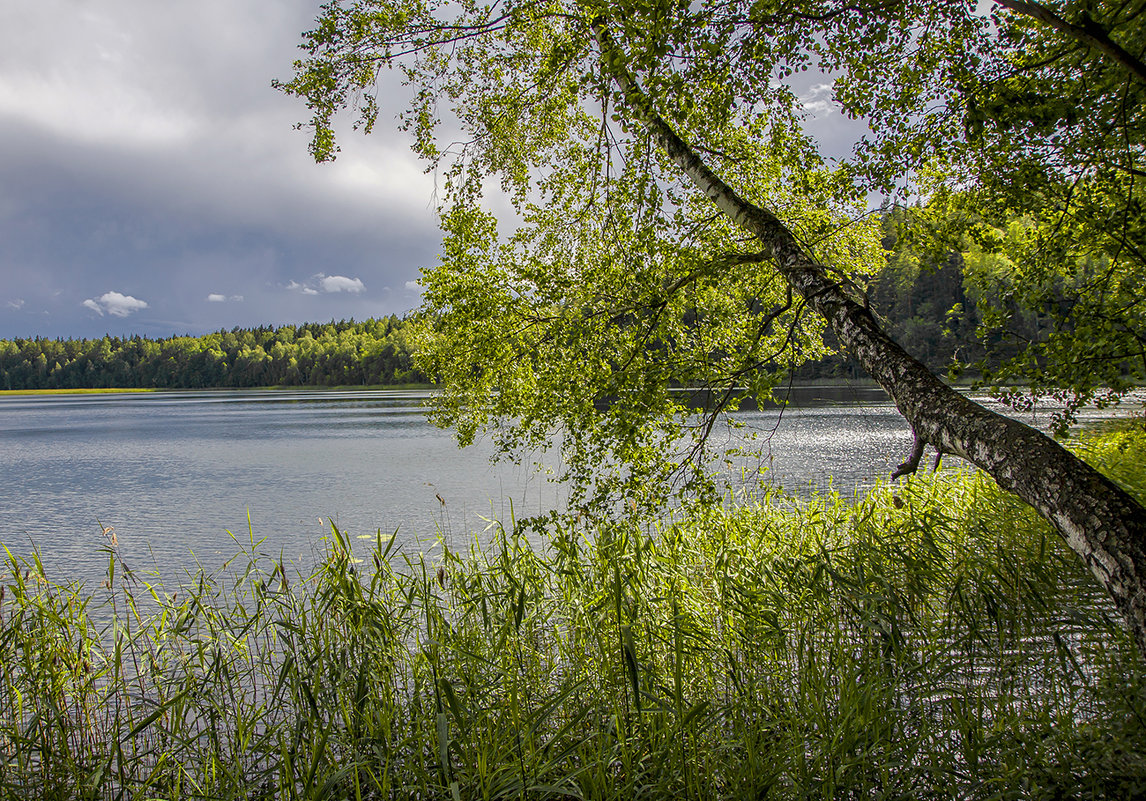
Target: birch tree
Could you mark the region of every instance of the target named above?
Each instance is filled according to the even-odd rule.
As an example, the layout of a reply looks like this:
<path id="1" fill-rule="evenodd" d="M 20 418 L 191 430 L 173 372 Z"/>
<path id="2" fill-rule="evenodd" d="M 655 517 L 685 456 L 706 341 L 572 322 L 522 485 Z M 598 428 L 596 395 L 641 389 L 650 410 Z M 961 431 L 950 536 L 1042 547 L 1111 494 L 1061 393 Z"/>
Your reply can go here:
<path id="1" fill-rule="evenodd" d="M 915 471 L 927 446 L 977 465 L 1049 520 L 1110 593 L 1146 654 L 1146 513 L 1128 494 L 1049 438 L 952 391 L 888 337 L 865 303 L 863 286 L 881 260 L 874 217 L 863 214 L 871 191 L 907 198 L 955 189 L 980 193 L 982 204 L 1012 205 L 1031 196 L 1024 181 L 1073 218 L 1071 251 L 1106 257 L 1120 276 L 1141 275 L 1145 246 L 1140 217 L 1142 157 L 1142 4 L 1000 2 L 996 6 L 931 0 L 626 2 L 541 0 L 494 2 L 333 0 L 324 5 L 291 80 L 278 85 L 308 103 L 314 157 L 336 157 L 336 120 L 348 113 L 367 132 L 391 115 L 390 96 L 399 78 L 409 96 L 396 118 L 439 181 L 443 240 L 440 264 L 424 272 L 425 311 L 434 332 L 423 345 L 423 366 L 444 382 L 435 416 L 468 443 L 481 429 L 491 431 L 510 454 L 544 443 L 558 430 L 570 478 L 586 502 L 616 495 L 651 503 L 675 476 L 694 494 L 707 486 L 699 452 L 717 419 L 712 413 L 697 424 L 674 387 L 704 388 L 713 410 L 733 408 L 742 397 L 767 397 L 787 369 L 823 354 L 825 326 L 888 393 L 913 430 L 915 444 L 896 476 Z M 867 123 L 870 133 L 845 162 L 827 162 L 803 130 L 800 91 L 810 70 L 829 76 L 840 108 Z M 1101 194 L 1103 212 L 1082 214 L 1073 199 L 1079 191 Z M 1137 306 L 1106 312 L 1138 316 Z"/>

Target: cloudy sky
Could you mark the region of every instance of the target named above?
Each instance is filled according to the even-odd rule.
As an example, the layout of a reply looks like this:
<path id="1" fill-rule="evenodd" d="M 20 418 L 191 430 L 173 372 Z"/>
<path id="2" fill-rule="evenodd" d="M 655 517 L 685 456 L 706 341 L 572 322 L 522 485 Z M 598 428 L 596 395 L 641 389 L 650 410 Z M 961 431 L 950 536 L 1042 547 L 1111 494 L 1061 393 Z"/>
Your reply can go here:
<path id="1" fill-rule="evenodd" d="M 315 166 L 306 152 L 307 134 L 291 129 L 306 109 L 269 86 L 274 77 L 288 78 L 300 32 L 312 26 L 317 0 L 8 0 L 0 4 L 0 337 L 199 333 L 226 327 L 401 313 L 416 306 L 418 268 L 434 263 L 438 234 L 432 210 L 433 185 L 400 139 L 354 137 L 336 164 Z"/>
<path id="2" fill-rule="evenodd" d="M 424 174 L 403 140 L 379 128 L 375 135 L 346 137 L 336 163 L 316 166 L 307 154 L 307 134 L 292 129 L 306 109 L 270 87 L 271 79 L 289 77 L 301 31 L 311 28 L 320 0 L 5 0 L 0 5 L 0 337 L 199 334 L 219 328 L 400 314 L 417 306 L 418 268 L 434 264 L 439 236 L 433 213 L 433 178 Z M 824 121 L 833 117 L 827 104 L 817 112 Z"/>

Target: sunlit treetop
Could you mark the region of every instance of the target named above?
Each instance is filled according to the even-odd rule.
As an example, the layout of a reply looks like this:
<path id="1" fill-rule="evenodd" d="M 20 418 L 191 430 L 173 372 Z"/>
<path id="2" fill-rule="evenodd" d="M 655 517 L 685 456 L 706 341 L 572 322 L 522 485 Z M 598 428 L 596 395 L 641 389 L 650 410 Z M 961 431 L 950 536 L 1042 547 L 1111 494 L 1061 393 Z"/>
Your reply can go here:
<path id="1" fill-rule="evenodd" d="M 640 123 L 646 111 L 667 121 L 739 194 L 777 214 L 811 254 L 857 296 L 882 262 L 877 219 L 866 213 L 871 192 L 918 200 L 946 190 L 977 194 L 976 208 L 998 216 L 1026 203 L 1063 205 L 1063 191 L 1086 184 L 1126 219 L 1139 191 L 1125 185 L 1141 166 L 1141 82 L 1130 61 L 1111 59 L 1112 48 L 1081 39 L 1079 31 L 1099 31 L 1108 45 L 1141 41 L 1141 4 L 1055 4 L 1057 27 L 1031 14 L 1033 4 L 872 0 L 868 2 L 733 2 L 331 2 L 324 5 L 293 79 L 278 85 L 305 99 L 311 111 L 312 153 L 319 161 L 336 157 L 335 122 L 346 114 L 365 132 L 395 117 L 439 179 L 443 240 L 440 265 L 424 271 L 426 329 L 421 365 L 444 383 L 435 411 L 440 422 L 455 426 L 464 442 L 491 426 L 509 453 L 542 444 L 559 430 L 570 475 L 590 497 L 595 476 L 605 489 L 659 498 L 670 475 L 700 488 L 699 474 L 675 472 L 696 444 L 682 435 L 710 430 L 686 411 L 690 393 L 728 407 L 746 395 L 767 396 L 788 368 L 824 354 L 820 323 L 749 240 L 682 177 Z M 869 132 L 848 161 L 828 164 L 803 129 L 797 88 L 808 71 L 831 77 L 842 111 L 867 123 Z M 1113 228 L 1090 213 L 1073 227 L 1091 256 L 1109 252 Z M 394 69 L 406 85 L 408 102 L 396 109 L 386 93 Z M 615 77 L 622 68 L 640 83 L 641 97 L 626 96 Z M 1138 243 L 1114 257 L 1141 269 Z M 593 25 L 606 29 L 614 47 L 603 49 Z M 601 478 L 605 464 L 618 466 L 612 478 Z"/>

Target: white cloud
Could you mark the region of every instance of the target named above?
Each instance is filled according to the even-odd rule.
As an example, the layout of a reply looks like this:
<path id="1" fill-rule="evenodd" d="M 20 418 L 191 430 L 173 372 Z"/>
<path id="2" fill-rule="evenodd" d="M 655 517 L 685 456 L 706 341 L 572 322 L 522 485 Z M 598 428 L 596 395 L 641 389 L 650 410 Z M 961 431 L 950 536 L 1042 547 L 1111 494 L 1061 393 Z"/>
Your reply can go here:
<path id="1" fill-rule="evenodd" d="M 422 288 L 419 282 L 415 280 L 405 282 L 405 289 L 415 292 L 422 293 Z"/>
<path id="2" fill-rule="evenodd" d="M 105 293 L 96 299 L 86 299 L 82 305 L 86 308 L 96 312 L 101 316 L 106 313 L 116 317 L 126 317 L 137 311 L 148 308 L 148 302 L 118 292 L 110 291 Z"/>
<path id="3" fill-rule="evenodd" d="M 206 298 L 208 302 L 217 303 L 221 303 L 227 300 L 226 296 L 221 294 L 215 293 L 211 293 Z"/>
<path id="4" fill-rule="evenodd" d="M 24 299 L 20 298 L 10 301 L 8 301 L 6 305 L 11 308 L 18 310 L 22 308 L 25 304 Z"/>
<path id="5" fill-rule="evenodd" d="M 233 295 L 228 299 L 233 302 L 241 302 L 245 299 L 243 295 Z"/>
<path id="6" fill-rule="evenodd" d="M 833 86 L 829 83 L 819 83 L 810 87 L 807 93 L 799 97 L 802 108 L 814 116 L 827 116 L 836 112 L 837 106 L 833 99 Z"/>
<path id="7" fill-rule="evenodd" d="M 291 280 L 286 287 L 288 290 L 300 292 L 301 294 L 308 295 L 317 295 L 318 291 L 310 286 Z"/>
<path id="8" fill-rule="evenodd" d="M 316 276 L 323 291 L 329 293 L 345 292 L 356 294 L 365 290 L 365 285 L 359 278 L 350 278 L 343 276 L 327 276 L 319 274 Z"/>
<path id="9" fill-rule="evenodd" d="M 343 292 L 351 294 L 358 294 L 365 291 L 365 284 L 361 279 L 342 276 L 328 276 L 319 272 L 303 283 L 292 280 L 286 285 L 288 290 L 299 292 L 305 295 L 316 295 L 322 293 L 333 294 Z"/>

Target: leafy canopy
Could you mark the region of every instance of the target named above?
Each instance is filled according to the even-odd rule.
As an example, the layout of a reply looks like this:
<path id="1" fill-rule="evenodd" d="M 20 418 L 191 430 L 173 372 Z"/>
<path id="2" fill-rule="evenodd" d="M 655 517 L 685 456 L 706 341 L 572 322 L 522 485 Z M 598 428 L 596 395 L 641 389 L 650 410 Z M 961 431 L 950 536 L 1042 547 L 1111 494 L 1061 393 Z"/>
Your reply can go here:
<path id="1" fill-rule="evenodd" d="M 1141 157 L 1140 82 L 1104 54 L 1031 17 L 949 0 L 616 2 L 606 0 L 473 2 L 334 0 L 324 5 L 292 80 L 278 85 L 309 103 L 315 158 L 336 157 L 335 120 L 348 111 L 367 132 L 387 113 L 388 70 L 397 69 L 410 95 L 398 121 L 441 181 L 442 264 L 424 271 L 426 326 L 420 364 L 445 384 L 433 413 L 465 441 L 490 428 L 510 454 L 544 444 L 559 431 L 565 462 L 584 500 L 619 491 L 654 504 L 671 478 L 705 489 L 696 453 L 714 421 L 690 414 L 690 399 L 730 408 L 747 395 L 767 397 L 788 368 L 825 353 L 820 321 L 809 315 L 769 264 L 657 150 L 613 80 L 619 58 L 640 83 L 650 105 L 739 193 L 780 216 L 812 254 L 857 291 L 882 264 L 877 220 L 863 214 L 868 192 L 937 199 L 961 191 L 985 219 L 1009 219 L 1018 211 L 1070 215 L 1071 223 L 1047 234 L 1114 272 L 1141 269 L 1142 246 L 1112 247 L 1137 234 L 1127 222 L 1141 192 L 1131 183 Z M 834 77 L 835 97 L 847 113 L 866 121 L 871 132 L 845 163 L 828 164 L 802 129 L 798 90 L 810 69 Z M 1095 23 L 1114 37 L 1139 33 L 1141 4 L 1124 3 Z M 602 58 L 590 22 L 604 19 L 618 52 Z M 1069 3 L 1058 9 L 1066 16 L 1095 13 L 1090 4 Z M 1096 200 L 1085 210 L 1073 200 L 1081 187 Z M 1014 272 L 1014 284 L 1033 287 L 1031 276 Z"/>

